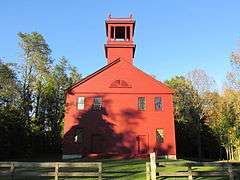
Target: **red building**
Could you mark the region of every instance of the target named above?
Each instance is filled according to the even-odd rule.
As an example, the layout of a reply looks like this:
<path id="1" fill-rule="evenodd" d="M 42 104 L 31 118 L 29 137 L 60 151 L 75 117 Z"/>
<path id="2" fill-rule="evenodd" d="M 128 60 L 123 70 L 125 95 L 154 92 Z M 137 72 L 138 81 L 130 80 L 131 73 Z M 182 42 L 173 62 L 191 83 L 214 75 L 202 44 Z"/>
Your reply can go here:
<path id="1" fill-rule="evenodd" d="M 107 41 L 105 45 L 105 53 L 108 64 L 67 89 L 66 100 L 66 109 L 64 125 L 64 139 L 63 158 L 85 156 L 91 154 L 114 155 L 140 155 L 155 151 L 161 156 L 166 156 L 172 158 L 176 157 L 175 135 L 173 109 L 173 91 L 167 86 L 134 66 L 133 62 L 136 46 L 133 40 L 135 25 L 134 19 L 130 16 L 129 18 L 113 18 L 109 17 L 106 21 L 106 31 Z"/>

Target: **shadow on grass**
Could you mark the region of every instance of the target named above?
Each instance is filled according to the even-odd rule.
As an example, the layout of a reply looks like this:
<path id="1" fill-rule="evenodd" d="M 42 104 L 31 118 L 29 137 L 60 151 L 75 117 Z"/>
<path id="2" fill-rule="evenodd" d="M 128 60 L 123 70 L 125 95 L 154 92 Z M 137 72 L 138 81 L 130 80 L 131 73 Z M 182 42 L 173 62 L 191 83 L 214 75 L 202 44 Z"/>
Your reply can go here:
<path id="1" fill-rule="evenodd" d="M 131 177 L 131 176 L 143 173 L 146 173 L 142 171 L 104 171 L 103 176 L 104 179 L 114 179 L 118 178 Z"/>

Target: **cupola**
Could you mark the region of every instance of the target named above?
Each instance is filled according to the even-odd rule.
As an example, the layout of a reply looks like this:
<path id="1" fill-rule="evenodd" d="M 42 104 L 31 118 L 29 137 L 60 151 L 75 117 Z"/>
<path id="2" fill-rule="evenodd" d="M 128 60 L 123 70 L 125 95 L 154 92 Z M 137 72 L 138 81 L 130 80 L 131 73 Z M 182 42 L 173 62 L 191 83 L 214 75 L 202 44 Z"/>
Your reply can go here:
<path id="1" fill-rule="evenodd" d="M 109 16 L 105 22 L 106 24 L 106 31 L 107 41 L 105 45 L 105 53 L 107 60 L 108 64 L 119 58 L 123 59 L 127 61 L 132 64 L 134 56 L 135 50 L 136 45 L 135 45 L 133 40 L 135 24 L 135 21 L 131 15 L 127 18 L 112 18 L 110 14 Z"/>

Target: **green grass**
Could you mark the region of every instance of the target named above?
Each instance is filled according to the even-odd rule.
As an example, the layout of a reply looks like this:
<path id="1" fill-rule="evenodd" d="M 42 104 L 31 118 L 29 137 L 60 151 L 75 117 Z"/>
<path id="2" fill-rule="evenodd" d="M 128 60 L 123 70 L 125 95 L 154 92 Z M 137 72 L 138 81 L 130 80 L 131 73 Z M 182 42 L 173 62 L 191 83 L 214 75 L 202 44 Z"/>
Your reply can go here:
<path id="1" fill-rule="evenodd" d="M 108 180 L 135 180 L 133 179 L 140 180 L 144 180 L 146 176 L 145 174 L 145 170 L 146 170 L 145 164 L 147 160 L 131 159 L 119 160 L 103 159 L 101 160 L 94 160 L 97 161 L 101 161 L 103 164 L 103 179 Z M 188 169 L 185 167 L 166 166 L 168 167 L 160 167 L 160 173 L 163 172 L 178 172 L 185 171 Z M 221 168 L 209 167 L 194 167 L 193 170 L 196 171 L 205 171 L 218 170 L 222 170 Z M 34 177 L 23 177 L 21 178 L 15 178 L 18 180 L 38 180 L 42 179 L 47 180 L 53 179 L 55 178 L 42 177 L 38 178 Z M 229 179 L 227 178 L 221 177 L 209 178 L 211 177 L 205 178 L 200 177 L 195 179 L 200 180 L 212 180 Z M 96 178 L 64 178 L 60 177 L 59 180 L 74 180 L 83 179 L 87 180 L 92 179 L 98 179 Z M 33 171 L 46 171 L 46 169 L 42 168 L 38 168 L 34 169 L 32 168 L 30 169 L 22 169 L 20 170 Z M 161 179 L 173 180 L 177 179 L 178 180 L 184 180 L 188 179 L 186 177 L 184 178 L 163 178 Z M 0 177 L 0 180 L 6 180 L 11 178 L 4 177 Z M 185 160 L 176 160 L 178 161 L 173 161 L 176 162 L 188 162 Z M 163 162 L 167 161 L 168 162 L 171 160 L 159 160 L 157 161 Z M 83 161 L 94 161 L 92 160 L 80 160 Z"/>

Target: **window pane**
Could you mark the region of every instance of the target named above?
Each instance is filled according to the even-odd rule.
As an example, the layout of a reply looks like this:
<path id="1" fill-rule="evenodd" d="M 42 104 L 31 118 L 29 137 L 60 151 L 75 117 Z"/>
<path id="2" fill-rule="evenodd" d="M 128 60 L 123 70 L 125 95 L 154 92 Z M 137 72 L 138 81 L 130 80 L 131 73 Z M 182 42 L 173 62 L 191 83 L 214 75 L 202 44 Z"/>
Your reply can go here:
<path id="1" fill-rule="evenodd" d="M 94 97 L 93 106 L 94 109 L 101 109 L 102 105 L 102 97 Z"/>
<path id="2" fill-rule="evenodd" d="M 158 128 L 157 130 L 156 128 L 156 133 L 157 143 L 163 143 L 164 141 L 164 129 L 160 128 Z"/>
<path id="3" fill-rule="evenodd" d="M 77 106 L 78 111 L 79 110 L 83 110 L 84 108 L 85 97 L 78 97 Z"/>
<path id="4" fill-rule="evenodd" d="M 162 108 L 162 98 L 160 97 L 155 97 L 155 102 L 154 100 L 155 104 L 155 110 L 160 110 L 161 112 Z"/>
<path id="5" fill-rule="evenodd" d="M 138 100 L 138 109 L 141 110 L 145 110 L 146 106 L 145 103 L 146 105 L 145 98 L 146 97 L 139 97 Z"/>

